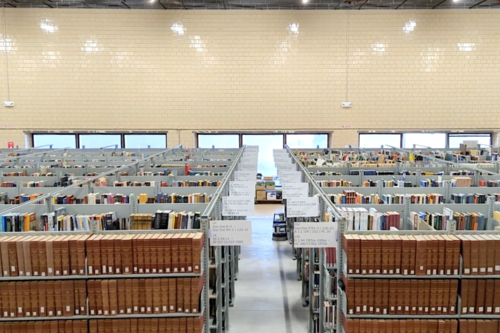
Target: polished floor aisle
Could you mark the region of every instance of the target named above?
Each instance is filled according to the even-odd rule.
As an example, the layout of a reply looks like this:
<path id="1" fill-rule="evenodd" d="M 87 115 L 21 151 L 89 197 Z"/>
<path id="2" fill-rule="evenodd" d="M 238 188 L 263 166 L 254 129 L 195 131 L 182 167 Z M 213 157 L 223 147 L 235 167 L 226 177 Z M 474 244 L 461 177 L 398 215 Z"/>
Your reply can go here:
<path id="1" fill-rule="evenodd" d="M 308 310 L 301 305 L 301 282 L 297 281 L 296 266 L 296 261 L 292 260 L 291 245 L 286 241 L 280 242 L 272 241 L 272 217 L 274 212 L 283 212 L 283 205 L 256 205 L 256 217 L 248 217 L 252 221 L 253 245 L 243 247 L 239 266 L 238 280 L 236 284 L 236 297 L 234 306 L 229 310 L 230 333 L 307 333 L 307 326 Z"/>

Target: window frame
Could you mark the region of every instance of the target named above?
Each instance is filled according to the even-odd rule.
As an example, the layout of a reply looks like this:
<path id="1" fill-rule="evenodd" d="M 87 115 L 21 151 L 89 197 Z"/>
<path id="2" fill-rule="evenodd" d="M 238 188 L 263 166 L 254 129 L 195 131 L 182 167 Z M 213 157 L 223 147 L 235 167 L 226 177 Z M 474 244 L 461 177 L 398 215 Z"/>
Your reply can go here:
<path id="1" fill-rule="evenodd" d="M 379 132 L 375 133 L 359 132 L 358 135 L 358 147 L 360 147 L 361 141 L 361 135 L 399 135 L 399 147 L 396 147 L 401 149 L 402 148 L 403 140 L 403 132 L 396 132 L 398 133 L 390 132 Z M 365 149 L 377 149 L 381 147 L 376 147 L 378 148 L 362 148 Z"/>
<path id="2" fill-rule="evenodd" d="M 122 133 L 122 145 L 123 149 L 147 149 L 147 147 L 145 148 L 141 148 L 127 147 L 126 144 L 126 136 L 129 135 L 163 135 L 165 139 L 165 149 L 168 149 L 168 145 L 167 132 L 134 132 L 130 133 Z M 154 149 L 164 149 L 162 148 L 151 148 Z"/>
<path id="3" fill-rule="evenodd" d="M 475 133 L 470 132 L 464 133 L 466 132 L 462 133 L 452 132 L 454 133 L 448 133 L 447 138 L 447 148 L 454 149 L 459 149 L 457 148 L 450 148 L 450 138 L 453 137 L 464 137 L 471 136 L 469 137 L 477 136 L 489 136 L 489 143 L 490 147 L 492 145 L 493 133 L 489 132 Z"/>
<path id="4" fill-rule="evenodd" d="M 32 148 L 36 147 L 35 142 L 35 136 L 38 135 L 51 135 L 55 136 L 64 135 L 70 135 L 74 136 L 75 140 L 75 148 L 69 148 L 72 149 L 78 149 L 79 145 L 78 135 L 75 133 L 71 133 L 59 132 L 55 133 L 47 132 L 32 132 L 31 135 L 31 144 Z"/>

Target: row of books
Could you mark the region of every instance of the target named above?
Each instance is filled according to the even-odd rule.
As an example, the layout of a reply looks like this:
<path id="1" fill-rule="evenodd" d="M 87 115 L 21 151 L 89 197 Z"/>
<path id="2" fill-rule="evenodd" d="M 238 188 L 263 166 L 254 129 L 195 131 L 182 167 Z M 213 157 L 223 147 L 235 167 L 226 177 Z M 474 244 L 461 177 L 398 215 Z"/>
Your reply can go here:
<path id="1" fill-rule="evenodd" d="M 500 195 L 496 193 L 492 194 L 483 194 L 465 193 L 467 194 L 461 193 L 452 193 L 451 196 L 451 201 L 458 204 L 479 204 L 486 203 L 488 195 L 489 196 L 494 196 L 497 201 L 500 197 Z"/>
<path id="2" fill-rule="evenodd" d="M 125 235 L 92 235 L 85 243 L 86 247 L 88 275 L 113 274 L 123 274 L 190 273 L 199 274 L 201 270 L 201 256 L 204 240 L 203 233 L 149 234 Z"/>
<path id="3" fill-rule="evenodd" d="M 33 333 L 89 333 L 88 328 L 88 320 L 54 320 L 52 321 L 33 321 L 11 322 L 0 322 L 0 332 L 7 333 L 16 333 L 20 332 Z"/>
<path id="4" fill-rule="evenodd" d="M 8 213 L 0 216 L 0 232 L 21 232 L 35 230 L 37 226 L 36 225 L 36 214 L 34 213 L 21 214 L 17 213 Z"/>
<path id="5" fill-rule="evenodd" d="M 133 279 L 103 280 L 91 280 L 87 281 L 87 285 L 89 305 L 89 315 L 96 315 L 113 316 L 124 314 L 151 314 L 174 313 L 189 313 L 198 314 L 200 311 L 200 294 L 204 284 L 204 277 L 191 278 Z"/>
<path id="6" fill-rule="evenodd" d="M 367 235 L 343 234 L 342 245 L 347 257 L 346 274 L 362 274 L 389 275 L 396 274 L 421 276 L 426 275 L 459 275 L 461 248 L 461 238 L 452 235 Z M 500 260 L 500 251 L 498 257 L 493 258 Z"/>
<path id="7" fill-rule="evenodd" d="M 335 204 L 380 204 L 381 200 L 378 194 L 371 194 L 365 195 L 352 190 L 344 190 L 343 193 L 335 194 L 328 194 L 332 203 Z"/>
<path id="8" fill-rule="evenodd" d="M 405 187 L 405 188 L 409 187 L 413 187 L 413 185 L 411 181 L 399 180 L 375 180 L 377 181 L 370 180 L 366 180 L 368 181 L 363 181 L 362 186 L 363 187 L 375 187 L 377 186 L 379 182 L 381 182 L 383 187 L 391 187 L 389 188 L 398 187 Z"/>
<path id="9" fill-rule="evenodd" d="M 389 171 L 385 170 L 381 171 L 371 170 L 353 170 L 349 172 L 349 175 L 362 175 L 366 176 L 389 175 L 393 175 L 396 173 L 393 171 Z"/>
<path id="10" fill-rule="evenodd" d="M 460 293 L 461 297 L 461 314 L 483 314 L 490 315 L 494 314 L 496 315 L 500 314 L 500 280 L 487 280 L 461 279 L 461 289 Z"/>
<path id="11" fill-rule="evenodd" d="M 61 207 L 53 211 L 55 212 L 41 214 L 37 231 L 87 231 L 91 230 L 93 222 L 96 221 L 98 230 L 120 230 L 127 229 L 128 219 L 126 218 L 118 218 L 115 212 L 87 215 L 66 215 L 66 211 L 65 207 Z M 13 231 L 15 230 L 6 230 L 6 232 Z"/>
<path id="12" fill-rule="evenodd" d="M 183 195 L 174 193 L 170 194 L 166 193 L 158 193 L 156 196 L 156 202 L 159 203 L 207 203 L 211 201 L 213 196 L 212 194 L 202 193 L 196 193 Z M 141 199 L 139 199 L 139 203 L 141 203 Z"/>
<path id="13" fill-rule="evenodd" d="M 162 318 L 140 319 L 99 320 L 89 320 L 89 333 L 127 332 L 134 333 L 142 332 L 145 333 L 201 333 L 204 326 L 204 316 L 199 317 L 181 318 Z"/>
<path id="14" fill-rule="evenodd" d="M 207 180 L 183 181 L 179 181 L 175 180 L 177 181 L 173 181 L 173 187 L 192 187 L 213 186 L 220 186 L 221 182 L 220 180 Z"/>
<path id="15" fill-rule="evenodd" d="M 371 208 L 368 210 L 364 208 L 338 207 L 339 210 L 343 215 L 346 218 L 347 230 L 388 230 L 392 227 L 399 229 L 401 217 L 399 213 L 391 211 L 385 212 L 378 212 L 375 208 Z"/>
<path id="16" fill-rule="evenodd" d="M 438 180 L 426 179 L 420 181 L 420 187 L 444 187 L 448 184 L 452 185 L 451 186 L 451 187 L 455 187 L 458 185 L 457 184 L 456 180 L 452 179 L 453 180 Z M 471 186 L 466 186 L 469 187 Z"/>
<path id="17" fill-rule="evenodd" d="M 0 294 L 1 300 L 0 309 L 3 318 L 20 318 L 69 316 L 82 315 L 86 315 L 87 288 L 85 280 L 60 280 L 56 281 L 11 282 L 4 282 L 0 283 Z"/>
<path id="18" fill-rule="evenodd" d="M 200 212 L 179 212 L 168 210 L 163 211 L 159 210 L 154 215 L 150 214 L 131 214 L 130 219 L 130 230 L 171 229 L 200 229 L 201 222 L 200 218 L 201 214 Z"/>
<path id="19" fill-rule="evenodd" d="M 386 204 L 405 204 L 406 200 L 410 200 L 410 204 L 443 204 L 445 201 L 444 195 L 437 193 L 431 193 L 427 194 L 382 194 L 381 199 Z"/>
<path id="20" fill-rule="evenodd" d="M 191 273 L 200 274 L 201 253 L 204 241 L 203 233 L 171 233 L 169 234 L 126 234 L 68 235 L 4 236 L 0 238 L 1 277 L 29 276 L 53 276 L 86 275 L 118 274 Z"/>
<path id="21" fill-rule="evenodd" d="M 364 332 L 393 333 L 409 332 L 428 333 L 457 333 L 458 325 L 458 320 L 448 320 L 406 319 L 394 320 L 372 319 L 345 319 L 343 322 L 344 333 L 360 333 Z M 497 333 L 497 330 L 490 330 L 491 325 L 497 325 L 496 321 L 490 321 L 484 320 L 489 323 L 484 326 L 482 324 L 481 328 L 485 327 L 485 330 L 477 331 L 483 333 Z M 463 333 L 462 324 L 460 324 L 460 333 Z M 476 329 L 472 332 L 476 333 Z M 467 331 L 467 333 L 471 333 L 471 331 Z"/>
<path id="22" fill-rule="evenodd" d="M 456 230 L 485 230 L 486 226 L 487 219 L 482 213 L 476 212 L 467 212 L 463 213 L 455 212 L 453 214 L 453 219 L 456 223 Z M 448 217 L 444 214 L 440 213 L 420 212 L 410 212 L 410 216 L 414 223 L 415 228 L 413 228 L 417 231 L 418 219 L 421 219 L 434 229 L 437 230 L 447 230 L 448 226 Z"/>
<path id="23" fill-rule="evenodd" d="M 455 177 L 451 179 L 454 180 L 456 184 L 456 187 L 468 187 L 472 186 L 472 178 L 468 177 Z"/>
<path id="24" fill-rule="evenodd" d="M 325 180 L 321 181 L 316 181 L 319 187 L 352 187 L 352 182 L 343 180 Z"/>
<path id="25" fill-rule="evenodd" d="M 500 181 L 498 180 L 479 180 L 478 182 L 478 186 L 481 187 L 499 187 L 500 185 Z"/>
<path id="26" fill-rule="evenodd" d="M 448 280 L 444 279 L 440 280 L 412 279 L 399 280 L 377 279 L 347 279 L 343 278 L 347 300 L 347 314 L 366 315 L 366 314 L 383 315 L 452 315 L 457 313 L 458 280 Z"/>
<path id="27" fill-rule="evenodd" d="M 489 275 L 500 274 L 500 235 L 496 234 L 483 234 L 481 235 L 457 235 L 457 237 L 461 243 L 461 253 L 463 261 L 463 275 Z"/>

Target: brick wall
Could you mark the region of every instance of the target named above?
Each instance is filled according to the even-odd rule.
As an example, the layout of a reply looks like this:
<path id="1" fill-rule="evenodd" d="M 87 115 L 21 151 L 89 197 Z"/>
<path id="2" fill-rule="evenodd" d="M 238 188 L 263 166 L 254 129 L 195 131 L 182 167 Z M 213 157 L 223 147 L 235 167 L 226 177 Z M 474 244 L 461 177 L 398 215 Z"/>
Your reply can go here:
<path id="1" fill-rule="evenodd" d="M 180 142 L 194 147 L 194 130 L 321 130 L 333 133 L 334 146 L 356 143 L 358 130 L 409 130 L 432 129 L 495 130 L 500 128 L 498 117 L 500 74 L 500 33 L 498 29 L 500 10 L 375 11 L 192 11 L 19 9 L 5 9 L 7 40 L 0 44 L 0 49 L 7 50 L 10 98 L 17 105 L 12 109 L 3 109 L 0 138 L 24 146 L 23 130 L 147 129 L 169 131 L 169 147 Z M 0 98 L 7 101 L 6 64 L 4 54 L 0 51 Z M 343 109 L 340 103 L 348 99 L 353 108 Z"/>

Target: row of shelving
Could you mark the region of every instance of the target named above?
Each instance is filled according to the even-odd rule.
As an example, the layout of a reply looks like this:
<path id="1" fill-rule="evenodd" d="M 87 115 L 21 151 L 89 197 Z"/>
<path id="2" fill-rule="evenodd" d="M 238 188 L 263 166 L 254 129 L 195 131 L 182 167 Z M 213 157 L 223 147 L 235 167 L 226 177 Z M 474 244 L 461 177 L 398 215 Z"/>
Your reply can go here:
<path id="1" fill-rule="evenodd" d="M 328 221 L 337 223 L 339 232 L 337 239 L 341 239 L 344 232 L 369 234 L 386 233 L 394 234 L 399 231 L 358 231 L 364 220 L 357 212 L 361 208 L 368 216 L 371 208 L 374 213 L 394 212 L 400 215 L 400 228 L 411 230 L 400 232 L 441 234 L 457 229 L 453 217 L 453 213 L 476 212 L 485 215 L 485 229 L 492 230 L 499 224 L 493 219 L 493 214 L 497 209 L 495 196 L 488 196 L 486 202 L 478 204 L 463 204 L 449 203 L 454 194 L 465 193 L 494 194 L 494 188 L 477 187 L 463 188 L 451 186 L 449 173 L 458 170 L 471 170 L 472 184 L 476 185 L 483 180 L 496 180 L 500 179 L 496 173 L 498 166 L 496 162 L 489 165 L 481 165 L 480 171 L 473 165 L 434 162 L 434 157 L 428 158 L 432 163 L 422 164 L 427 157 L 421 157 L 417 163 L 402 162 L 383 165 L 338 162 L 335 166 L 325 167 L 317 167 L 313 165 L 304 166 L 304 155 L 295 154 L 287 148 L 290 157 L 308 183 L 311 190 L 310 195 L 317 195 L 319 202 L 319 212 L 317 217 L 294 218 L 287 216 L 287 225 L 291 242 L 293 247 L 293 227 L 295 222 L 311 222 Z M 310 333 L 322 333 L 342 330 L 342 316 L 346 316 L 342 278 L 345 265 L 345 257 L 339 240 L 337 247 L 336 260 L 331 264 L 327 264 L 328 254 L 326 249 L 294 249 L 299 279 L 303 280 L 303 304 L 306 305 L 312 299 L 317 306 L 311 308 L 309 326 Z M 397 204 L 333 204 L 331 195 L 342 193 L 346 190 L 357 191 L 362 195 L 387 195 L 402 194 L 402 202 Z M 436 231 L 417 214 L 413 215 L 413 211 L 438 213 L 449 216 L 448 223 L 441 226 L 444 231 Z M 404 187 L 384 187 L 382 180 L 409 181 L 413 186 L 428 178 L 443 181 L 443 187 Z M 446 198 L 442 204 L 413 204 L 409 195 L 415 193 L 436 193 Z M 345 274 L 350 277 L 365 279 L 372 277 L 383 279 L 423 279 L 428 280 L 435 276 L 377 275 Z M 341 179 L 352 184 L 359 186 L 369 179 L 377 186 L 365 187 L 322 187 L 326 181 L 332 180 L 341 185 L 347 185 L 337 182 Z M 396 175 L 365 175 L 363 170 L 374 168 Z M 479 279 L 495 279 L 497 275 L 479 275 Z M 458 274 L 449 277 L 470 279 L 471 277 Z M 308 156 L 316 160 L 324 158 L 319 154 Z M 422 172 L 442 173 L 442 175 L 422 175 Z M 410 152 L 399 151 L 399 156 L 409 156 Z M 397 175 L 405 170 L 415 174 Z M 359 175 L 348 174 L 359 169 Z M 354 315 L 357 319 L 366 318 L 361 315 Z M 413 229 L 423 229 L 428 231 L 413 231 Z M 421 156 L 419 152 L 412 152 L 416 156 Z M 423 315 L 421 319 L 430 319 Z M 340 172 L 344 175 L 333 175 Z M 472 316 L 469 318 L 481 318 Z"/>
<path id="2" fill-rule="evenodd" d="M 224 168 L 225 175 L 212 177 L 221 186 L 211 187 L 161 187 L 157 181 L 154 186 L 130 187 L 109 187 L 95 186 L 94 181 L 101 177 L 119 177 L 124 181 L 133 178 L 138 181 L 149 181 L 154 182 L 160 179 L 181 179 L 187 181 L 204 178 L 207 176 L 187 176 L 167 177 L 147 175 L 131 177 L 119 175 L 122 170 L 138 170 L 142 164 L 155 158 L 169 155 L 172 151 L 160 151 L 144 159 L 138 160 L 119 168 L 106 170 L 95 176 L 90 176 L 86 181 L 87 187 L 72 185 L 62 188 L 20 188 L 24 190 L 45 190 L 41 196 L 34 200 L 16 205 L 5 205 L 0 211 L 0 216 L 34 213 L 40 218 L 55 211 L 73 216 L 113 213 L 114 218 L 128 220 L 128 223 L 120 223 L 120 226 L 131 227 L 130 218 L 132 214 L 144 216 L 149 216 L 153 227 L 153 215 L 159 211 L 199 212 L 201 224 L 200 228 L 204 235 L 203 265 L 202 274 L 205 282 L 201 298 L 201 310 L 197 317 L 202 316 L 205 323 L 202 333 L 215 332 L 219 333 L 229 328 L 228 307 L 234 304 L 235 290 L 234 285 L 237 277 L 239 252 L 239 247 L 209 247 L 208 229 L 209 221 L 213 219 L 223 219 L 221 212 L 222 196 L 228 195 L 228 181 L 232 175 L 244 149 L 234 152 L 230 152 L 231 161 L 223 161 L 230 166 Z M 91 275 L 87 274 L 83 275 L 52 277 L 46 276 L 32 277 L 22 277 L 23 281 L 75 280 L 82 279 L 90 281 L 105 279 L 116 279 L 185 278 L 192 277 L 190 273 L 148 274 L 119 275 L 115 274 L 99 275 Z M 138 197 L 142 194 L 155 195 L 164 192 L 188 195 L 201 191 L 210 192 L 211 199 L 210 203 L 149 203 L 139 204 L 134 196 Z M 128 204 L 62 204 L 56 199 L 67 194 L 81 198 L 95 193 L 128 193 L 132 198 Z M 189 232 L 190 228 L 181 230 L 148 230 L 100 231 L 107 234 L 124 233 L 130 234 L 158 232 L 167 233 Z M 100 229 L 99 222 L 89 219 L 86 224 L 90 233 Z M 175 314 L 153 314 L 142 314 L 144 318 L 178 317 Z M 200 160 L 209 160 L 213 156 L 210 152 L 201 152 Z M 139 318 L 141 315 L 126 314 L 112 317 L 115 318 Z M 56 232 L 57 235 L 74 234 L 74 230 L 69 232 Z M 128 156 L 123 156 L 124 163 L 130 163 Z M 4 277 L 5 281 L 19 278 Z M 191 159 L 197 152 L 190 152 Z M 43 204 L 33 205 L 41 200 Z M 49 156 L 47 151 L 45 158 Z"/>

